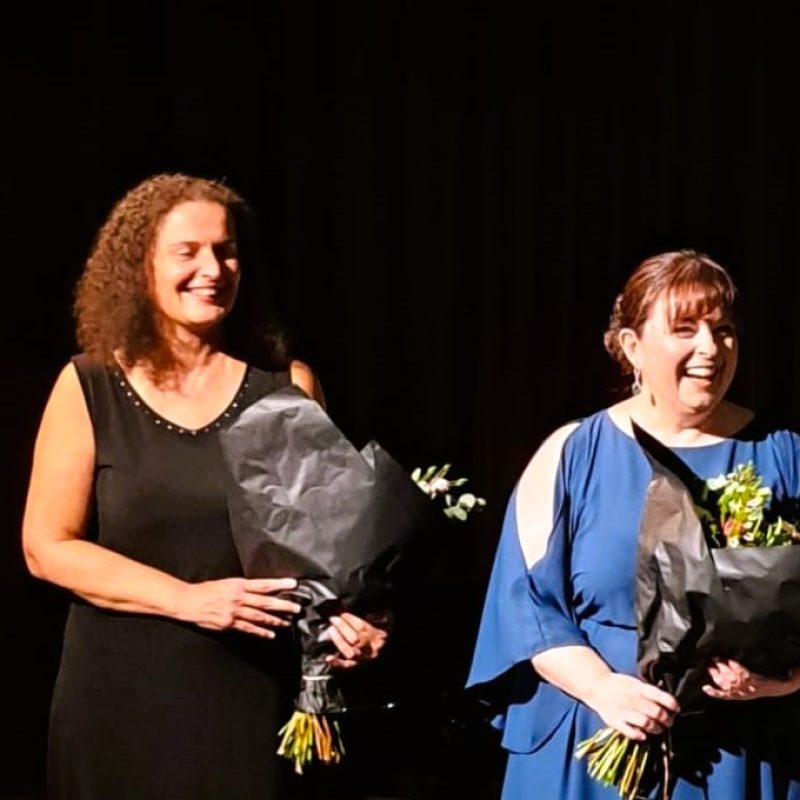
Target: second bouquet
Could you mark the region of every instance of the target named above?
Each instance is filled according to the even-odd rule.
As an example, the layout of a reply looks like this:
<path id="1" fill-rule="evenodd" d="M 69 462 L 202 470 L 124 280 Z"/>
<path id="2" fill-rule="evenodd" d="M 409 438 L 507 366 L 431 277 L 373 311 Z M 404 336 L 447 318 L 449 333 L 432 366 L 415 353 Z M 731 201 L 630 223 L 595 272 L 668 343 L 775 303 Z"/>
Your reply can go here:
<path id="1" fill-rule="evenodd" d="M 800 550 L 790 546 L 798 541 L 796 500 L 784 501 L 779 508 L 751 463 L 740 464 L 727 473 L 706 481 L 696 476 L 677 455 L 641 429 L 635 429 L 636 437 L 648 457 L 652 471 L 642 514 L 636 577 L 636 615 L 638 626 L 638 664 L 641 677 L 677 696 L 683 712 L 701 713 L 708 700 L 700 688 L 709 681 L 708 667 L 717 660 L 735 660 L 755 674 L 781 678 L 800 665 Z M 590 775 L 615 788 L 624 800 L 636 799 L 645 783 L 661 783 L 661 797 L 669 797 L 672 748 L 668 733 L 637 744 L 608 727 L 578 745 L 575 756 L 586 759 Z"/>

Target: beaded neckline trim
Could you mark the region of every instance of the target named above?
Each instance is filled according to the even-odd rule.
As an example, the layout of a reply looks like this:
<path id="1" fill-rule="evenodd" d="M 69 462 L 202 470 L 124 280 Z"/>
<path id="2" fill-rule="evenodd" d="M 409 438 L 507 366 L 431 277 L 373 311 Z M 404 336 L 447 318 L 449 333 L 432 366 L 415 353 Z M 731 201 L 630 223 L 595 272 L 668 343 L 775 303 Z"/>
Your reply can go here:
<path id="1" fill-rule="evenodd" d="M 115 382 L 128 400 L 158 427 L 184 436 L 196 436 L 206 434 L 220 430 L 235 413 L 241 404 L 249 384 L 249 365 L 245 370 L 241 384 L 232 401 L 218 417 L 202 428 L 191 428 L 183 426 L 169 420 L 155 412 L 141 397 L 132 386 L 120 369 L 114 368 L 112 372 Z"/>

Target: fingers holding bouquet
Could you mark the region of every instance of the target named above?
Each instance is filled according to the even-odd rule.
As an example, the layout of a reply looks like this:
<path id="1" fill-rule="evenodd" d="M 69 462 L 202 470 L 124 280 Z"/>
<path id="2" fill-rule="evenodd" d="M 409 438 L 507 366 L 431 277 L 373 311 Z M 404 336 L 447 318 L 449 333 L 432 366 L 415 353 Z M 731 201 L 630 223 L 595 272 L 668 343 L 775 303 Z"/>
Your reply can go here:
<path id="1" fill-rule="evenodd" d="M 348 612 L 344 612 L 339 615 L 330 616 L 330 633 L 331 641 L 337 646 L 338 654 L 328 657 L 328 663 L 334 667 L 346 669 L 354 667 L 363 662 L 376 658 L 386 643 L 388 634 L 384 629 L 367 620 Z"/>
<path id="2" fill-rule="evenodd" d="M 614 786 L 625 800 L 632 800 L 639 796 L 639 787 L 646 773 L 651 754 L 650 737 L 658 735 L 671 726 L 675 716 L 680 710 L 676 698 L 653 685 L 626 674 L 609 672 L 597 681 L 588 704 L 599 714 L 606 724 L 601 730 L 579 744 L 575 752 L 576 758 L 586 758 L 589 775 L 607 786 Z"/>
<path id="3" fill-rule="evenodd" d="M 650 684 L 629 675 L 611 672 L 607 674 L 596 687 L 594 708 L 608 726 L 634 741 L 643 741 L 651 734 L 658 734 L 672 725 L 675 715 L 679 710 L 678 704 L 673 696 Z"/>
<path id="4" fill-rule="evenodd" d="M 703 686 L 703 691 L 709 696 L 716 699 L 745 701 L 769 697 L 778 697 L 788 695 L 800 689 L 800 670 L 793 670 L 787 678 L 773 678 L 753 673 L 735 660 L 717 660 L 709 666 L 708 673 L 712 682 Z"/>
<path id="5" fill-rule="evenodd" d="M 231 629 L 268 639 L 276 637 L 275 629 L 287 627 L 291 624 L 290 617 L 300 612 L 300 605 L 279 594 L 296 587 L 296 580 L 287 578 L 269 579 L 226 578 L 186 584 L 179 599 L 178 618 L 192 622 L 200 627 L 212 630 Z"/>

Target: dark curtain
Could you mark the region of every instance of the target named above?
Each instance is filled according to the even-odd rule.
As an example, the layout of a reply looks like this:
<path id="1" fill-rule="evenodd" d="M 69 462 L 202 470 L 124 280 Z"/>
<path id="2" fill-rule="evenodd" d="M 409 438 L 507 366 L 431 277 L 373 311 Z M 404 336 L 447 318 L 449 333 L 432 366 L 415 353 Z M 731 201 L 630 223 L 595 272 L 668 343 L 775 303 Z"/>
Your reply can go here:
<path id="1" fill-rule="evenodd" d="M 752 3 L 559 3 L 554 5 L 431 2 L 124 3 L 21 8 L 4 41 L 5 269 L 3 401 L 6 439 L 3 557 L 4 720 L 13 735 L 0 781 L 8 791 L 35 793 L 41 786 L 47 708 L 58 656 L 66 596 L 29 578 L 22 565 L 18 533 L 37 421 L 56 373 L 75 348 L 70 319 L 71 291 L 95 231 L 114 200 L 152 172 L 179 170 L 225 179 L 257 207 L 264 246 L 263 261 L 247 266 L 261 277 L 264 306 L 277 308 L 293 338 L 296 353 L 320 375 L 334 420 L 357 443 L 374 437 L 408 467 L 451 461 L 490 502 L 485 514 L 464 526 L 444 526 L 414 548 L 414 592 L 407 591 L 396 645 L 383 669 L 364 678 L 406 698 L 410 679 L 423 686 L 427 718 L 410 702 L 397 723 L 375 722 L 396 752 L 382 756 L 381 773 L 427 797 L 461 785 L 462 797 L 494 783 L 501 765 L 493 744 L 458 701 L 505 501 L 527 460 L 549 430 L 613 402 L 616 374 L 601 344 L 611 305 L 627 273 L 648 254 L 687 247 L 703 250 L 731 269 L 740 287 L 743 345 L 735 398 L 796 425 L 800 383 L 793 360 L 800 333 L 795 311 L 798 160 L 796 94 L 798 13 Z"/>

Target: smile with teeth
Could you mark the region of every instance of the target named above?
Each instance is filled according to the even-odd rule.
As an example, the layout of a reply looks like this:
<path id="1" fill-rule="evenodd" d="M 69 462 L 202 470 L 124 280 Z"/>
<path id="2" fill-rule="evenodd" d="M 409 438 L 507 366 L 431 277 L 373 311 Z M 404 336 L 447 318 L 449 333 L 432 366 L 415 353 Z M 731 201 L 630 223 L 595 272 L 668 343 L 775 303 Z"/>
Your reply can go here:
<path id="1" fill-rule="evenodd" d="M 193 296 L 204 299 L 214 299 L 223 294 L 223 288 L 218 286 L 214 287 L 202 286 L 204 287 L 187 287 L 184 291 Z"/>
<path id="2" fill-rule="evenodd" d="M 691 378 L 711 380 L 715 377 L 717 370 L 714 366 L 689 366 L 684 371 L 685 375 Z"/>

